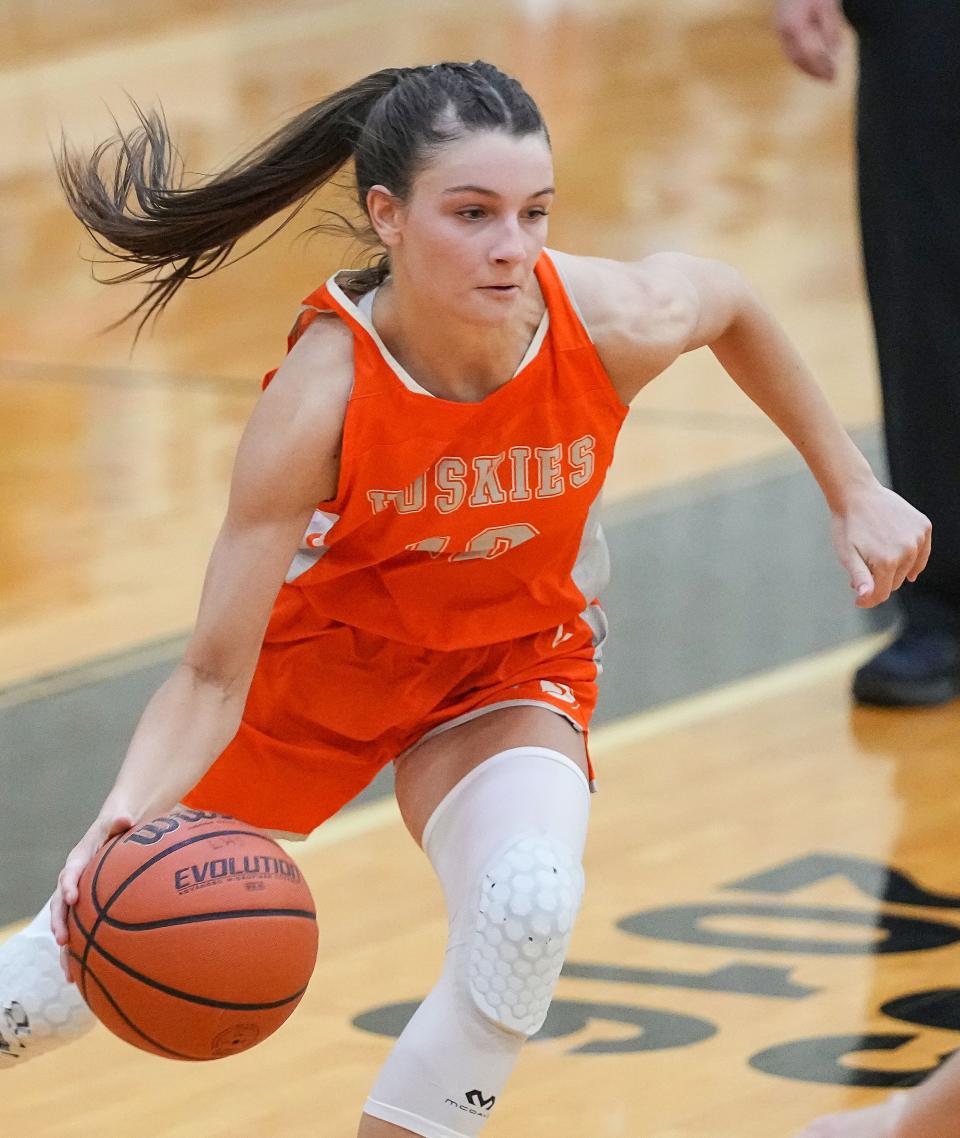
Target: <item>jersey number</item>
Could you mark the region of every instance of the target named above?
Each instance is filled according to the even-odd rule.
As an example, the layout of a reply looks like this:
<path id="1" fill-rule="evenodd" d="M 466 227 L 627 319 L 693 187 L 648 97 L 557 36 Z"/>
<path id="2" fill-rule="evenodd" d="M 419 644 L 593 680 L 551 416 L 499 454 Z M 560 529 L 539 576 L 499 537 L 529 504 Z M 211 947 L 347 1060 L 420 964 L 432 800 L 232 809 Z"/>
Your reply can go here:
<path id="1" fill-rule="evenodd" d="M 462 561 L 482 558 L 492 560 L 538 535 L 539 531 L 529 524 L 520 523 L 512 525 L 488 528 L 475 535 L 464 550 L 458 552 L 446 553 L 451 539 L 448 535 L 431 537 L 406 545 L 407 550 L 428 552 L 433 559 L 444 553 L 450 561 Z"/>

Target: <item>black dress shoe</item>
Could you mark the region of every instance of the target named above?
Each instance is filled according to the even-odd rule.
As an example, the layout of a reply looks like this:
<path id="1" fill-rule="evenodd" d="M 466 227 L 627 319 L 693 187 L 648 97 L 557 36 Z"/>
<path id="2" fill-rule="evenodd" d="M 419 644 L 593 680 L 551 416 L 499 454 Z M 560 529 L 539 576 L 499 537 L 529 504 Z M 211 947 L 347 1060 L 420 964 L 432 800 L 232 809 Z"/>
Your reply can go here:
<path id="1" fill-rule="evenodd" d="M 853 683 L 853 696 L 860 703 L 875 706 L 898 707 L 930 707 L 946 703 L 960 695 L 960 637 L 942 630 L 920 630 L 907 628 L 893 642 L 864 665 L 856 672 Z"/>

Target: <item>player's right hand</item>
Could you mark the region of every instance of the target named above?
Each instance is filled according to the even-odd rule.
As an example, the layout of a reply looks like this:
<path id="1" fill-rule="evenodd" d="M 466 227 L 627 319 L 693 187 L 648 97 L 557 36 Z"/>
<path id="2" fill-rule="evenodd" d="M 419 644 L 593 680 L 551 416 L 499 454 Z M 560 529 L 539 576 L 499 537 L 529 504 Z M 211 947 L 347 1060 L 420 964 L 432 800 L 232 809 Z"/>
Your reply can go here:
<path id="1" fill-rule="evenodd" d="M 108 814 L 97 819 L 71 851 L 59 876 L 57 888 L 51 900 L 51 930 L 56 941 L 61 947 L 61 964 L 65 975 L 69 979 L 66 954 L 68 909 L 78 900 L 78 882 L 83 871 L 100 848 L 110 838 L 130 828 L 134 824 L 131 816 L 120 814 Z"/>
<path id="2" fill-rule="evenodd" d="M 776 11 L 775 26 L 786 55 L 800 69 L 815 78 L 828 81 L 834 79 L 842 44 L 843 18 L 838 0 L 778 0 Z"/>

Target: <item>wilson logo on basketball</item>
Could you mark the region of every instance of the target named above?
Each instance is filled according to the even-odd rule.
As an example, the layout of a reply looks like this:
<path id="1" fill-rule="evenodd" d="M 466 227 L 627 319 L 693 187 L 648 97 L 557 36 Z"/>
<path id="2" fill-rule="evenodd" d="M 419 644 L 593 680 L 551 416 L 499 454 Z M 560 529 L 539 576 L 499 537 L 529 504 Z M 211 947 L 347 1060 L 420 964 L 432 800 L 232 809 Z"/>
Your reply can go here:
<path id="1" fill-rule="evenodd" d="M 174 872 L 174 887 L 179 893 L 190 891 L 228 880 L 284 878 L 296 883 L 301 880 L 300 871 L 292 861 L 266 856 L 244 856 L 213 859 L 178 869 Z"/>
<path id="2" fill-rule="evenodd" d="M 175 832 L 182 826 L 201 822 L 234 820 L 228 815 L 207 811 L 200 811 L 178 806 L 167 815 L 142 824 L 136 829 L 130 832 L 122 839 L 124 844 L 131 843 L 145 846 L 154 845 L 161 841 L 167 834 Z"/>

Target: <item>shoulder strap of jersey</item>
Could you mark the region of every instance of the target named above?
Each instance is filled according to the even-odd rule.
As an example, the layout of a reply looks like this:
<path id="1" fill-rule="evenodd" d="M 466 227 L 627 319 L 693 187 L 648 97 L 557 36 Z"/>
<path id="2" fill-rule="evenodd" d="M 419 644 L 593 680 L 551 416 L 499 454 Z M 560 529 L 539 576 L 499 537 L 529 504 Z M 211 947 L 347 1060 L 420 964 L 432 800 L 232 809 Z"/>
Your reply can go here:
<path id="1" fill-rule="evenodd" d="M 592 346 L 592 341 L 575 300 L 548 250 L 544 248 L 536 266 L 537 277 L 549 311 L 551 333 L 558 348 L 567 349 Z"/>
<path id="2" fill-rule="evenodd" d="M 335 311 L 341 316 L 339 308 L 334 304 L 325 284 L 313 292 L 301 302 L 301 308 L 287 336 L 287 355 L 289 353 L 307 328 L 323 311 Z M 266 373 L 262 381 L 262 388 L 266 389 L 280 368 L 276 367 Z"/>

